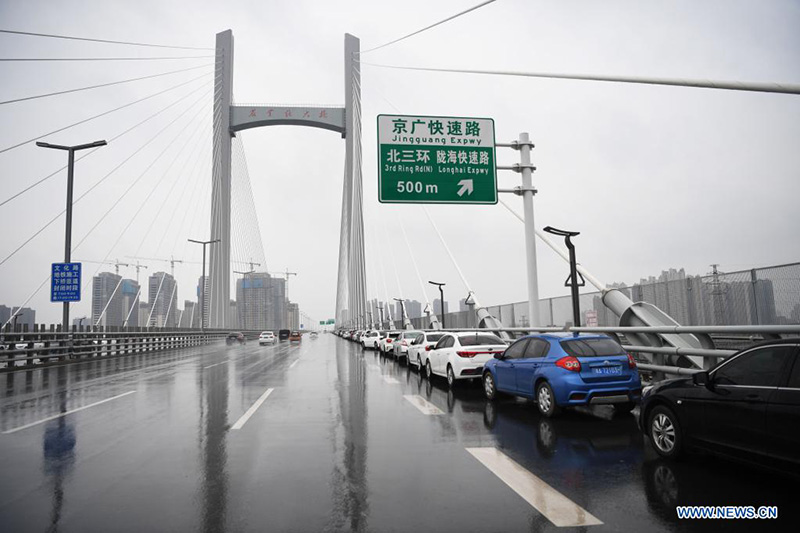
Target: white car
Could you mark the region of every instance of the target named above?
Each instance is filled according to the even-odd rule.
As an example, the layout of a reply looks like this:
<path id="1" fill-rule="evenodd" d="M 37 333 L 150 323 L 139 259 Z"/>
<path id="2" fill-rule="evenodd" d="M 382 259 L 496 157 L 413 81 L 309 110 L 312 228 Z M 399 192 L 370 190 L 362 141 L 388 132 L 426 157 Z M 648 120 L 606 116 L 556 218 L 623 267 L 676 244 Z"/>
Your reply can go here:
<path id="1" fill-rule="evenodd" d="M 437 331 L 439 332 L 425 332 L 421 333 L 409 344 L 407 357 L 408 359 L 408 364 L 416 366 L 421 372 L 426 366 L 429 351 L 441 338 L 445 332 Z"/>
<path id="2" fill-rule="evenodd" d="M 408 348 L 411 343 L 418 335 L 422 333 L 421 331 L 409 330 L 403 330 L 401 333 L 393 343 L 392 353 L 395 359 L 399 361 L 407 357 L 408 352 Z"/>
<path id="3" fill-rule="evenodd" d="M 374 350 L 378 348 L 378 345 L 382 337 L 387 332 L 380 332 L 376 330 L 372 330 L 365 332 L 361 339 L 362 348 L 365 349 L 370 348 Z"/>
<path id="4" fill-rule="evenodd" d="M 426 363 L 426 372 L 429 379 L 434 375 L 446 377 L 449 386 L 453 387 L 458 380 L 471 379 L 480 379 L 485 361 L 486 362 L 493 358 L 495 354 L 504 352 L 507 347 L 506 343 L 500 338 L 492 333 L 474 332 L 465 332 L 461 333 L 446 333 L 428 353 L 428 359 Z"/>
<path id="5" fill-rule="evenodd" d="M 393 330 L 391 331 L 387 331 L 386 335 L 382 336 L 378 344 L 378 349 L 381 354 L 385 355 L 393 351 L 393 343 L 396 338 L 400 335 L 401 331 Z"/>
<path id="6" fill-rule="evenodd" d="M 263 331 L 259 336 L 259 345 L 274 344 L 276 341 L 276 337 L 272 331 Z"/>

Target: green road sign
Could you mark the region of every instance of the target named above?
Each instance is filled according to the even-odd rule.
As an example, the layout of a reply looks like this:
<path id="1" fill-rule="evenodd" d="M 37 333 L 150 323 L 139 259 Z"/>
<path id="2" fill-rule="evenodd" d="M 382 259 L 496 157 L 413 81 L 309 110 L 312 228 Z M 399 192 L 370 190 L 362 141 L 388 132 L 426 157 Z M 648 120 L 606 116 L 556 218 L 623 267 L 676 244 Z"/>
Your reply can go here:
<path id="1" fill-rule="evenodd" d="M 497 204 L 497 189 L 494 126 L 493 119 L 479 118 L 390 115 L 378 115 L 378 151 L 379 201 L 383 203 L 426 203 Z"/>

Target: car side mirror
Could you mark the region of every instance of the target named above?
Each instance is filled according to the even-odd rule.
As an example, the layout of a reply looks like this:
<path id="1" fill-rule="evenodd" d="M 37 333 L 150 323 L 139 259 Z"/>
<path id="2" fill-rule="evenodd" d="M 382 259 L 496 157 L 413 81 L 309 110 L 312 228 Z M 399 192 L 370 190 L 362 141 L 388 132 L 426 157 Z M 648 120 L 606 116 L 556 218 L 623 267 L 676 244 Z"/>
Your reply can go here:
<path id="1" fill-rule="evenodd" d="M 707 371 L 698 372 L 693 374 L 692 377 L 693 383 L 696 385 L 702 385 L 708 387 L 711 385 L 711 380 Z"/>
<path id="2" fill-rule="evenodd" d="M 501 352 L 494 354 L 493 358 L 500 360 L 504 359 L 504 356 L 505 352 Z"/>

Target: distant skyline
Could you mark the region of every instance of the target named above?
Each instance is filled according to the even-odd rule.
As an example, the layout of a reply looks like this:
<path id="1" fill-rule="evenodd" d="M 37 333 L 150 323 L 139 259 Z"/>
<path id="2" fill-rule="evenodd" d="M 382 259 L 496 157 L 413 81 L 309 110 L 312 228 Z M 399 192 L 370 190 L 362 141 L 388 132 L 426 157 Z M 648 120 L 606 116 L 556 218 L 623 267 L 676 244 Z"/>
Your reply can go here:
<path id="1" fill-rule="evenodd" d="M 579 1 L 567 3 L 503 0 L 419 35 L 362 56 L 363 169 L 368 298 L 434 301 L 433 287 L 419 285 L 414 262 L 423 278 L 445 281 L 451 308 L 469 292 L 418 206 L 377 203 L 376 116 L 381 112 L 494 118 L 497 142 L 508 142 L 527 130 L 534 143 L 535 222 L 582 232 L 576 239 L 578 261 L 604 282 L 634 281 L 675 264 L 694 274 L 706 274 L 714 262 L 729 271 L 800 261 L 800 217 L 794 204 L 800 192 L 800 96 L 713 90 L 390 70 L 368 64 L 607 74 L 792 83 L 800 82 L 800 3 L 678 0 L 667 4 Z M 343 33 L 359 36 L 364 51 L 471 7 L 465 0 L 387 2 L 299 0 L 295 2 L 111 1 L 99 3 L 0 2 L 0 20 L 6 29 L 141 42 L 214 48 L 214 34 L 231 28 L 235 41 L 234 90 L 237 102 L 342 104 L 343 100 Z M 177 303 L 195 299 L 202 250 L 185 239 L 208 239 L 210 214 L 210 77 L 44 139 L 64 145 L 106 139 L 112 142 L 76 165 L 76 205 L 73 238 L 75 259 L 132 261 L 127 256 L 176 258 Z M 298 272 L 289 283 L 290 298 L 314 321 L 334 317 L 344 141 L 331 132 L 282 126 L 242 132 L 238 137 L 246 159 L 259 228 L 238 228 L 235 239 L 252 240 L 259 229 L 264 246 L 261 270 Z M 431 206 L 429 210 L 480 303 L 491 305 L 526 299 L 523 225 L 501 205 L 490 206 Z M 210 67 L 142 81 L 0 106 L 0 150 L 211 72 Z M 193 60 L 0 63 L 0 101 L 193 67 L 212 61 L 209 57 Z M 21 306 L 48 275 L 50 263 L 63 259 L 64 217 L 58 219 L 0 267 L 0 303 Z M 64 209 L 64 171 L 0 207 L 0 262 Z M 143 48 L 0 34 L 0 46 L 8 58 L 208 56 L 214 51 Z M 66 155 L 29 144 L 0 153 L 0 203 L 65 165 Z M 565 295 L 566 264 L 541 243 L 537 244 L 540 297 Z M 44 285 L 26 306 L 37 310 L 37 322 L 58 323 L 61 312 Z M 85 264 L 83 301 L 73 306 L 72 317 L 91 316 L 91 277 L 111 266 Z M 118 139 L 113 139 L 185 94 L 187 99 Z M 517 173 L 499 171 L 499 187 L 519 186 Z M 141 280 L 169 265 L 163 261 L 146 261 Z M 497 148 L 499 164 L 518 162 L 516 151 Z M 521 199 L 504 193 L 500 198 L 521 214 Z M 119 275 L 136 280 L 135 268 L 122 266 Z M 165 126 L 164 136 L 133 154 Z M 163 159 L 155 161 L 171 138 L 177 139 Z M 186 108 L 186 116 L 171 128 L 167 125 Z M 400 227 L 407 233 L 414 251 L 408 251 Z"/>

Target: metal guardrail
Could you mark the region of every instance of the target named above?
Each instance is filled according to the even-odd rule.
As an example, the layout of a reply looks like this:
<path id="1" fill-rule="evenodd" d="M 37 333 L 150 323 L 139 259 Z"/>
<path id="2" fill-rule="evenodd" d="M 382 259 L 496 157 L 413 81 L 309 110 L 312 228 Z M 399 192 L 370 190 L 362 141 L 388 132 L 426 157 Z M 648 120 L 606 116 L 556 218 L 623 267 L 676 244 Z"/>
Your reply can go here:
<path id="1" fill-rule="evenodd" d="M 657 365 L 642 363 L 638 363 L 638 367 L 641 369 L 657 373 L 680 375 L 691 375 L 703 371 L 700 369 L 694 369 Z"/>
<path id="2" fill-rule="evenodd" d="M 56 332 L 45 331 L 37 332 L 0 332 L 0 372 L 18 369 L 27 369 L 50 364 L 60 364 L 98 358 L 116 357 L 197 346 L 224 339 L 231 330 L 152 330 L 148 331 L 90 331 Z M 260 332 L 243 332 L 247 338 L 254 338 L 258 336 Z"/>
<path id="3" fill-rule="evenodd" d="M 446 331 L 461 332 L 484 331 L 492 331 L 513 333 L 548 332 L 589 333 L 603 333 L 615 336 L 631 333 L 672 334 L 707 334 L 711 335 L 738 334 L 761 335 L 764 339 L 775 338 L 781 334 L 800 337 L 800 325 L 738 325 L 734 326 L 659 326 L 627 327 L 622 326 L 612 327 L 523 327 L 501 328 L 447 328 Z M 631 345 L 622 343 L 624 349 L 631 352 L 680 356 L 694 356 L 712 359 L 712 365 L 716 360 L 728 358 L 738 350 L 690 348 L 678 348 L 671 346 L 655 346 Z M 696 373 L 702 370 L 645 363 L 639 363 L 641 369 L 664 374 L 683 375 Z M 436 331 L 428 328 L 423 331 Z M 741 339 L 751 341 L 757 339 Z"/>

